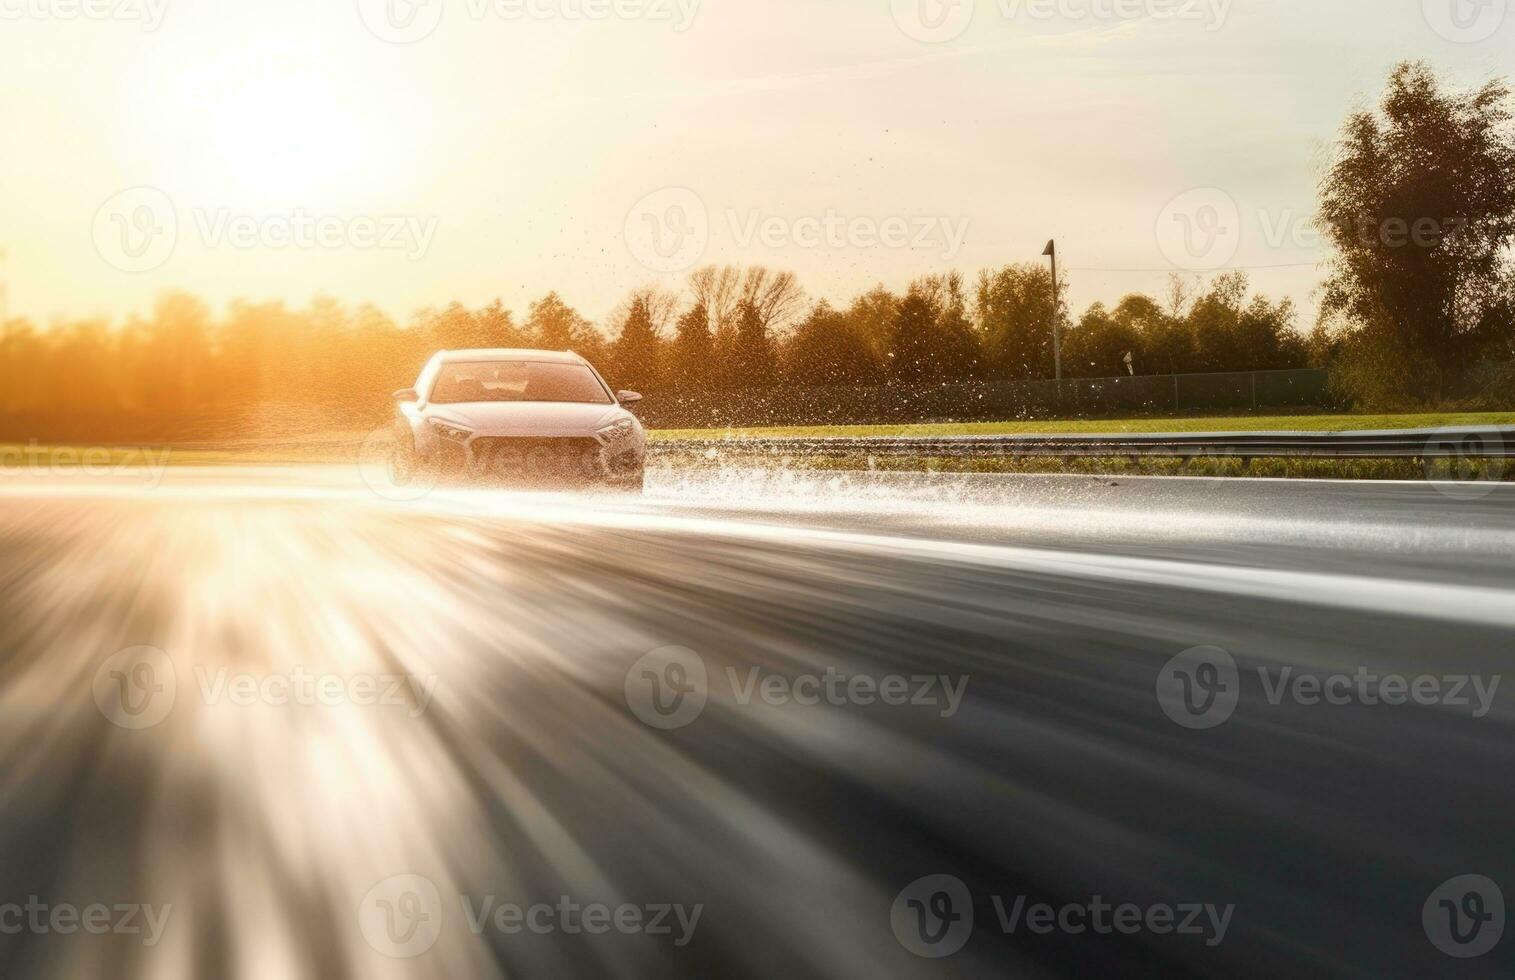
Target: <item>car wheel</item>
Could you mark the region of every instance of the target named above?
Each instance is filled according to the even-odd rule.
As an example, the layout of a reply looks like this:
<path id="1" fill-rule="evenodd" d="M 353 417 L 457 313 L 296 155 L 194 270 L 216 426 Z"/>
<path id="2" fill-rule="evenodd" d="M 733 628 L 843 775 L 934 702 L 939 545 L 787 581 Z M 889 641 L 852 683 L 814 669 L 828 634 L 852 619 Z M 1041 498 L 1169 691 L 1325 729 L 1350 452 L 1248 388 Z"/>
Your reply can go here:
<path id="1" fill-rule="evenodd" d="M 632 473 L 604 478 L 599 485 L 602 490 L 609 492 L 639 494 L 644 492 L 645 480 L 644 470 Z"/>
<path id="2" fill-rule="evenodd" d="M 396 439 L 389 456 L 389 477 L 396 486 L 410 486 L 415 480 L 420 468 L 420 461 L 414 445 L 413 437 L 407 434 Z"/>

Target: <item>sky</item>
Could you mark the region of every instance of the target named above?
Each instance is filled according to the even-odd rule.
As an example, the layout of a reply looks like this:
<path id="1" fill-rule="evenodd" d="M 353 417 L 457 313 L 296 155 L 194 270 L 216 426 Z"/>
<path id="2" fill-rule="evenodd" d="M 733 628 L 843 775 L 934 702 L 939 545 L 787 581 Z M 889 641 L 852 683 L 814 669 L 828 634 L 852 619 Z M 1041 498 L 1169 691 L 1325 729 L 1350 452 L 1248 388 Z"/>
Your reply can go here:
<path id="1" fill-rule="evenodd" d="M 1374 101 L 1397 60 L 1424 58 L 1460 86 L 1515 73 L 1515 16 L 1506 0 L 258 0 L 0 0 L 0 274 L 10 315 L 37 320 L 147 312 L 163 291 L 185 288 L 219 307 L 237 298 L 304 304 L 320 293 L 351 305 L 370 302 L 402 321 L 422 307 L 501 300 L 517 311 L 552 288 L 592 319 L 604 319 L 631 289 L 655 283 L 676 289 L 698 263 L 764 264 L 797 272 L 810 297 L 840 303 L 880 283 L 899 290 L 920 274 L 1036 260 L 1055 237 L 1073 308 L 1163 288 L 1170 270 L 1203 275 L 1246 267 L 1257 291 L 1294 299 L 1308 328 L 1323 251 L 1307 223 L 1330 146 L 1348 112 Z"/>

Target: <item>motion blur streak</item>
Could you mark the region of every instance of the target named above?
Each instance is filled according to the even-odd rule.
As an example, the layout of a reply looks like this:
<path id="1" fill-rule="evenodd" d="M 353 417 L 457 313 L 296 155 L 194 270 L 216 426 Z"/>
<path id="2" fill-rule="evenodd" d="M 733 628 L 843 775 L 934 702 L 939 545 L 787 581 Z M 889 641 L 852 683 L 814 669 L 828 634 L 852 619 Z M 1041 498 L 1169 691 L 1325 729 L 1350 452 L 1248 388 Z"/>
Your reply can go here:
<path id="1" fill-rule="evenodd" d="M 655 481 L 645 500 L 440 489 L 413 503 L 385 502 L 336 469 L 278 471 L 174 469 L 159 489 L 59 475 L 0 484 L 0 901 L 172 906 L 161 940 L 28 929 L 0 934 L 0 972 L 64 976 L 955 975 L 1148 972 L 1241 975 L 1440 972 L 1451 963 L 1426 940 L 1420 906 L 1442 880 L 1470 871 L 1515 884 L 1510 691 L 1481 719 L 1450 707 L 1269 704 L 1256 668 L 1499 675 L 1515 632 L 1509 490 L 1453 501 L 1426 486 L 1135 480 L 774 476 Z M 1235 904 L 1226 940 L 1210 948 L 1191 936 L 1007 934 L 997 922 L 990 896 L 1037 901 Z M 486 901 L 557 904 L 563 895 L 578 903 L 703 906 L 694 934 L 506 931 L 470 921 Z M 752 668 L 760 674 L 967 677 L 962 706 L 769 703 L 742 693 Z M 1207 732 L 1183 729 L 1165 717 L 1153 688 L 1169 657 L 1205 643 L 1228 649 L 1242 668 L 1242 701 L 1230 721 Z M 895 940 L 888 910 L 903 886 L 938 872 L 961 877 L 976 898 L 973 940 L 949 960 L 918 959 Z M 643 654 L 672 645 L 697 651 L 709 671 L 708 705 L 686 728 L 655 730 L 627 710 L 626 673 Z M 139 645 L 162 649 L 173 666 L 175 701 L 162 723 L 134 730 L 108 721 L 96 702 L 97 673 L 112 654 Z M 359 911 L 376 884 L 414 874 L 437 886 L 441 934 L 429 948 L 395 953 L 361 927 Z M 410 679 L 382 703 L 238 703 L 226 678 L 299 674 Z M 1494 956 L 1456 963 L 1468 976 L 1500 968 Z"/>

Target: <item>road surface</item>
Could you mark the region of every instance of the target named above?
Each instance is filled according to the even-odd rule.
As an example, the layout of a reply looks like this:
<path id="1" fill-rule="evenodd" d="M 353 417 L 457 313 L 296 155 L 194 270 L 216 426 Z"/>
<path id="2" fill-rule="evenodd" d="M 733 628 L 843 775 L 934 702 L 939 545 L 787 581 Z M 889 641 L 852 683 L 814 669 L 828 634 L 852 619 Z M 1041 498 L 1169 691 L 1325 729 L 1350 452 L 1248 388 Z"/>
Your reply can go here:
<path id="1" fill-rule="evenodd" d="M 1502 902 L 1515 896 L 1515 680 L 1503 685 L 1515 636 L 1515 487 L 1058 477 L 925 477 L 737 472 L 652 478 L 645 499 L 439 488 L 422 495 L 373 490 L 344 467 L 0 473 L 0 974 L 86 977 L 803 976 L 1509 976 L 1515 953 Z"/>

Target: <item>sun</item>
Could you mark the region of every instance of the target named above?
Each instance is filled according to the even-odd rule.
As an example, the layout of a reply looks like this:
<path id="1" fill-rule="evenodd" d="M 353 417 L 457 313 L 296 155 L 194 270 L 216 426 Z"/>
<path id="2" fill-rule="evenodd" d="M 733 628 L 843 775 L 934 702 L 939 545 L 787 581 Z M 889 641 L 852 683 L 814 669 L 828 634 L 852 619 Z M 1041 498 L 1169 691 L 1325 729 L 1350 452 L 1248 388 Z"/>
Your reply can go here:
<path id="1" fill-rule="evenodd" d="M 366 150 L 363 128 L 356 115 L 344 108 L 329 80 L 313 66 L 268 66 L 227 81 L 214 106 L 215 147 L 228 176 L 253 193 L 275 197 L 298 197 L 342 184 L 362 166 Z"/>

